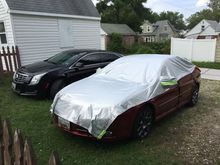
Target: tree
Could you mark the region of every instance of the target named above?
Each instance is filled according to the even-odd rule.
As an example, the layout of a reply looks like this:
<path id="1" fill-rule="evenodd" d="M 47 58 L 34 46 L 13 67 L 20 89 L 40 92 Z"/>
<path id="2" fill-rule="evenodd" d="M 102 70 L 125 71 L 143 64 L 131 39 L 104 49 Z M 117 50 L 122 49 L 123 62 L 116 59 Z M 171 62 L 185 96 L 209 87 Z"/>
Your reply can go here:
<path id="1" fill-rule="evenodd" d="M 183 19 L 184 18 L 183 14 L 181 14 L 178 12 L 166 11 L 168 12 L 161 12 L 158 17 L 157 19 L 160 20 L 169 20 L 170 22 L 176 29 L 181 30 L 186 29 L 186 26 Z"/>
<path id="2" fill-rule="evenodd" d="M 210 9 L 211 9 L 213 13 L 213 17 L 214 17 L 216 21 L 220 21 L 220 1 L 218 0 L 210 0 L 209 4 L 208 5 Z"/>
<path id="3" fill-rule="evenodd" d="M 141 31 L 141 29 L 140 27 L 145 19 L 146 18 L 149 16 L 150 19 L 153 19 L 152 15 L 151 17 L 152 11 L 149 9 L 144 7 L 143 4 L 144 3 L 148 1 L 146 0 L 99 0 L 97 4 L 97 8 L 100 14 L 102 19 L 101 22 L 106 23 L 122 23 L 126 24 L 131 27 L 134 31 Z"/>

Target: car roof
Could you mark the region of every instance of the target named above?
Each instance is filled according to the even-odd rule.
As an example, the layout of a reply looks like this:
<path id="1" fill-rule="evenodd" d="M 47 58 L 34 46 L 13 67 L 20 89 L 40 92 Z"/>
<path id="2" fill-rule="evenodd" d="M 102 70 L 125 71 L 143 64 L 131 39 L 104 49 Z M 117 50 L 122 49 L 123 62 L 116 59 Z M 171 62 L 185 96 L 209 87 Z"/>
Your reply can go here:
<path id="1" fill-rule="evenodd" d="M 186 73 L 190 73 L 195 66 L 192 63 L 177 56 L 168 55 L 148 54 L 144 54 L 140 55 L 135 55 L 125 56 L 113 62 L 101 70 L 103 74 L 115 79 L 124 79 L 140 83 L 146 83 L 146 82 L 150 83 L 151 81 L 155 81 L 155 76 L 159 79 L 164 77 L 162 76 L 171 77 L 172 74 L 172 77 L 178 80 L 184 75 L 184 77 Z"/>
<path id="2" fill-rule="evenodd" d="M 91 53 L 97 53 L 95 52 L 99 53 L 102 52 L 106 53 L 110 53 L 122 55 L 120 53 L 108 51 L 95 49 L 71 49 L 69 50 L 64 51 L 66 52 L 70 52 L 78 54 L 83 53 L 85 53 L 83 55 Z"/>
<path id="3" fill-rule="evenodd" d="M 160 66 L 164 64 L 168 61 L 172 59 L 175 59 L 179 57 L 175 56 L 167 55 L 155 54 L 135 54 L 133 55 L 125 56 L 120 59 L 121 61 L 125 60 L 123 61 L 132 61 L 135 65 L 135 63 L 140 64 L 141 64 L 145 65 L 150 63 L 151 65 L 155 65 Z"/>

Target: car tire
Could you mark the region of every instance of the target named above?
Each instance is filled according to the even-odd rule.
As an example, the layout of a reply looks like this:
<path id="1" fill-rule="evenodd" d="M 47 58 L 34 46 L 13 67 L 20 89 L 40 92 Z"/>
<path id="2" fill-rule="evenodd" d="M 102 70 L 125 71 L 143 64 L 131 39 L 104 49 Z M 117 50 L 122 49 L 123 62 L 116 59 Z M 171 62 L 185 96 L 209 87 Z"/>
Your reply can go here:
<path id="1" fill-rule="evenodd" d="M 58 92 L 67 85 L 65 83 L 63 80 L 57 80 L 51 85 L 50 92 L 50 98 L 53 99 Z"/>
<path id="2" fill-rule="evenodd" d="M 136 138 L 141 139 L 147 137 L 151 131 L 153 125 L 154 119 L 154 110 L 152 108 L 148 107 L 144 108 L 138 113 L 138 114 L 135 121 L 133 130 L 132 135 L 133 138 Z"/>
<path id="3" fill-rule="evenodd" d="M 196 85 L 193 90 L 192 96 L 190 101 L 189 104 L 191 106 L 195 106 L 197 104 L 199 96 L 199 87 L 200 86 Z"/>

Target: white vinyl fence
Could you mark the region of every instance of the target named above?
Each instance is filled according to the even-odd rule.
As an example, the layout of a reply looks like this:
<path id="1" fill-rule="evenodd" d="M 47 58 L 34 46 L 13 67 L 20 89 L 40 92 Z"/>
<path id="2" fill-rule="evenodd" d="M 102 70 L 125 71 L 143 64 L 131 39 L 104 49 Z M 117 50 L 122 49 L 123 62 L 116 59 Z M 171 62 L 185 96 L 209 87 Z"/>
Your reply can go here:
<path id="1" fill-rule="evenodd" d="M 176 55 L 187 59 L 191 61 L 206 62 L 215 62 L 216 46 L 217 40 L 215 39 L 188 39 L 172 38 L 171 41 L 171 55 Z"/>

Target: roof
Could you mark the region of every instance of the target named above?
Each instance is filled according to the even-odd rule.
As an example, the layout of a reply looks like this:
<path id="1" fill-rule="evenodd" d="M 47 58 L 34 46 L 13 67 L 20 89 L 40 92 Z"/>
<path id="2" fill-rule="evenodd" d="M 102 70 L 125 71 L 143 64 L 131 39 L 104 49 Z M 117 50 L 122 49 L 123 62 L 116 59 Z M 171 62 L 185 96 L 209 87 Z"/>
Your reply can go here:
<path id="1" fill-rule="evenodd" d="M 169 25 L 175 34 L 177 31 L 173 25 L 168 21 L 170 20 L 162 20 L 158 21 L 155 23 L 151 25 L 155 28 L 154 29 L 152 33 L 145 33 L 140 35 L 146 36 L 150 36 L 154 35 L 155 37 L 158 33 L 163 34 L 161 33 L 160 32 L 160 27 L 163 27 L 167 25 L 168 27 Z"/>
<path id="2" fill-rule="evenodd" d="M 106 23 L 102 23 L 101 26 L 104 31 L 108 34 L 117 33 L 124 35 L 136 35 L 136 34 L 128 25 L 124 24 L 114 24 Z"/>
<path id="3" fill-rule="evenodd" d="M 220 22 L 216 28 L 216 32 L 220 32 Z"/>
<path id="4" fill-rule="evenodd" d="M 169 20 L 159 20 L 161 21 L 157 21 L 154 25 L 155 26 L 164 27 L 165 25 L 169 25 L 174 32 L 178 32 L 177 31 L 173 25 L 171 24 Z"/>
<path id="5" fill-rule="evenodd" d="M 206 20 L 215 31 L 218 26 L 220 24 L 216 21 L 210 20 Z"/>
<path id="6" fill-rule="evenodd" d="M 12 10 L 25 11 L 31 12 L 35 12 L 50 13 L 57 14 L 76 15 L 83 16 L 96 17 L 100 17 L 100 16 L 97 10 L 91 0 L 6 0 L 7 3 L 11 11 Z"/>

